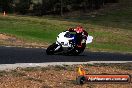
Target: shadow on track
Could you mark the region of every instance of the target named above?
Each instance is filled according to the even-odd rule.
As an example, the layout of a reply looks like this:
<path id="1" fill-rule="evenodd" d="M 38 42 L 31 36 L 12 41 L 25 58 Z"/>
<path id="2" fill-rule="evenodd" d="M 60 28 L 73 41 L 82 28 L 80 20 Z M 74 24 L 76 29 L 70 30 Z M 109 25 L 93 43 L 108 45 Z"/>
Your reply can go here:
<path id="1" fill-rule="evenodd" d="M 132 61 L 132 54 L 125 54 L 115 53 L 99 52 L 84 52 L 82 55 L 78 56 L 71 56 L 55 55 L 47 55 L 44 49 L 38 49 L 24 48 L 8 47 L 0 47 L 0 64 L 7 64 L 24 63 L 38 63 L 55 62 L 80 62 L 97 61 Z"/>

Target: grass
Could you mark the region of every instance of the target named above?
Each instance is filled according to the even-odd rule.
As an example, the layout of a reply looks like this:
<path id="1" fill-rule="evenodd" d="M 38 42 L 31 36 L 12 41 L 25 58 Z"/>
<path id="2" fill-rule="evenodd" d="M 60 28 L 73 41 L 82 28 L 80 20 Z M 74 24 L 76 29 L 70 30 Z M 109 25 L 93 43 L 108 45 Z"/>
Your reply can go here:
<path id="1" fill-rule="evenodd" d="M 21 72 L 16 71 L 18 70 L 12 70 L 10 71 L 0 71 L 0 77 L 4 77 L 5 76 L 10 75 L 14 77 L 22 77 L 27 75 Z"/>
<path id="2" fill-rule="evenodd" d="M 8 72 L 4 71 L 0 71 L 0 77 L 2 77 L 8 74 Z"/>
<path id="3" fill-rule="evenodd" d="M 27 42 L 48 43 L 53 43 L 56 39 L 56 35 L 57 37 L 58 33 L 70 27 L 74 27 L 79 24 L 81 24 L 89 33 L 91 35 L 95 38 L 94 39 L 93 43 L 88 45 L 87 47 L 91 50 L 98 51 L 113 51 L 128 52 L 132 52 L 132 27 L 132 8 L 130 3 L 130 5 L 126 5 L 129 3 L 125 2 L 127 3 L 120 3 L 120 6 L 116 7 L 112 9 L 104 9 L 103 12 L 99 12 L 99 14 L 96 14 L 95 17 L 88 16 L 74 17 L 62 17 L 64 18 L 56 17 L 40 17 L 20 16 L 11 16 L 13 15 L 4 16 L 0 15 L 0 33 L 4 33 L 15 36 L 18 38 L 23 40 Z M 131 1 L 129 0 L 128 1 L 131 3 Z M 100 13 L 102 14 L 104 15 L 100 15 Z"/>
<path id="4" fill-rule="evenodd" d="M 9 73 L 14 77 L 22 77 L 27 75 L 21 72 L 19 72 L 16 70 L 11 70 Z"/>
<path id="5" fill-rule="evenodd" d="M 64 65 L 60 66 L 61 65 L 55 65 L 53 69 L 56 71 L 65 70 L 70 71 L 74 71 L 74 67 L 72 67 L 68 65 Z"/>
<path id="6" fill-rule="evenodd" d="M 118 63 L 113 64 L 109 63 L 97 63 L 93 64 L 93 66 L 98 67 L 111 67 L 124 70 L 132 70 L 132 63 L 131 62 L 129 63 L 122 63 L 124 64 Z M 89 64 L 88 65 L 89 67 Z"/>
<path id="7" fill-rule="evenodd" d="M 49 65 L 48 67 L 31 67 L 23 68 L 22 70 L 27 72 L 31 72 L 32 70 L 32 72 L 36 71 L 40 71 L 45 72 L 49 70 L 53 70 L 58 71 L 62 70 L 73 71 L 74 69 L 74 65 L 73 67 L 68 65 L 57 65 L 53 66 Z"/>
<path id="8" fill-rule="evenodd" d="M 45 21 L 41 22 L 37 21 L 40 19 L 41 20 L 40 18 L 33 19 L 29 17 L 20 17 L 10 16 L 8 17 L 4 17 L 6 18 L 0 17 L 1 21 L 0 19 L 0 32 L 10 34 L 12 34 L 19 37 L 20 38 L 27 39 L 25 40 L 38 41 L 43 41 L 45 42 L 50 41 L 48 42 L 53 41 L 50 39 L 54 39 L 54 37 L 60 32 L 56 29 L 60 27 L 52 24 L 45 23 Z M 26 19 L 28 20 L 25 20 Z"/>
<path id="9" fill-rule="evenodd" d="M 44 71 L 42 70 L 46 71 L 48 69 L 44 67 L 43 68 L 41 67 L 26 67 L 28 68 L 24 68 L 21 70 L 28 72 L 41 70 Z"/>
<path id="10" fill-rule="evenodd" d="M 119 28 L 124 29 L 132 30 L 132 24 L 131 26 L 132 22 L 132 12 L 131 10 L 132 8 L 129 8 L 125 9 L 113 10 L 109 12 L 104 12 L 103 15 L 97 14 L 95 14 L 95 17 L 88 16 L 84 17 L 79 17 L 71 20 L 78 21 L 79 21 L 83 23 L 90 23 L 95 25 L 99 25 L 107 27 Z"/>

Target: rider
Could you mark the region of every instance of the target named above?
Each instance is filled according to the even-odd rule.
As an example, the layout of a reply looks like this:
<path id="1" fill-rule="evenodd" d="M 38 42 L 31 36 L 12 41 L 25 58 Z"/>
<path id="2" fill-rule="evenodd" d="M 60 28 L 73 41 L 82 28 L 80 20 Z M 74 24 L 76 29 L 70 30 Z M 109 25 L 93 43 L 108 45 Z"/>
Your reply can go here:
<path id="1" fill-rule="evenodd" d="M 78 26 L 75 28 L 69 28 L 68 31 L 71 32 L 76 32 L 76 37 L 77 39 L 76 44 L 77 42 L 77 47 L 80 48 L 84 45 L 82 44 L 86 44 L 87 37 L 88 35 L 87 31 L 84 30 L 82 26 L 78 25 L 80 26 Z"/>

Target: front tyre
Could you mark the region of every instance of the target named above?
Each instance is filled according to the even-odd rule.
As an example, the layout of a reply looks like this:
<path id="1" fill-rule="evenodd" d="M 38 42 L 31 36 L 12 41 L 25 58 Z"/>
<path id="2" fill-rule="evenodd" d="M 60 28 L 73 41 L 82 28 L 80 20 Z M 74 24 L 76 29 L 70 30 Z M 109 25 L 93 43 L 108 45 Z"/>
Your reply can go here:
<path id="1" fill-rule="evenodd" d="M 48 47 L 46 51 L 47 55 L 53 55 L 55 52 L 55 50 L 58 46 L 58 44 L 54 43 Z"/>

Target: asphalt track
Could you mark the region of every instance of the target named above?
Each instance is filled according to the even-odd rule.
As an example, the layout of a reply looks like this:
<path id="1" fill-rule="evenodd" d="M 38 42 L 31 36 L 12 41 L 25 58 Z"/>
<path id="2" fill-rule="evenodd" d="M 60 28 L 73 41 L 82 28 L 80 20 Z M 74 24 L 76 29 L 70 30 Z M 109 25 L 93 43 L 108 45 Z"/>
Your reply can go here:
<path id="1" fill-rule="evenodd" d="M 78 56 L 72 56 L 56 55 L 47 55 L 45 51 L 45 49 L 33 48 L 25 48 L 9 47 L 2 47 L 1 45 L 0 50 L 0 64 L 7 64 L 24 63 L 40 63 L 57 62 L 81 62 L 98 61 L 129 61 L 127 62 L 132 61 L 132 54 L 126 54 L 116 53 L 100 52 L 90 52 L 86 51 L 82 54 Z"/>

